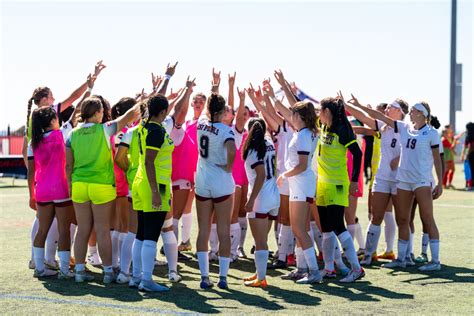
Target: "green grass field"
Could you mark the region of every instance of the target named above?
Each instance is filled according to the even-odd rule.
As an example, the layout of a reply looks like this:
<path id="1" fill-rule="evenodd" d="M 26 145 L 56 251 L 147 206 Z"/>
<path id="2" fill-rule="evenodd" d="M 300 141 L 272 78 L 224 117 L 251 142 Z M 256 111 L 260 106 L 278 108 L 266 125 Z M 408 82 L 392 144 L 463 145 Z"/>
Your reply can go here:
<path id="1" fill-rule="evenodd" d="M 474 314 L 474 240 L 472 231 L 474 227 L 474 193 L 457 190 L 445 191 L 441 199 L 435 202 L 435 215 L 441 235 L 441 250 L 442 272 L 421 273 L 415 268 L 395 271 L 381 268 L 379 263 L 366 269 L 366 277 L 357 283 L 345 285 L 332 281 L 316 285 L 297 285 L 290 281 L 284 281 L 279 278 L 286 270 L 269 271 L 268 282 L 270 286 L 266 290 L 245 288 L 240 280 L 254 271 L 253 260 L 243 260 L 231 266 L 229 274 L 229 290 L 216 289 L 205 291 L 199 289 L 200 276 L 197 261 L 179 264 L 180 272 L 183 276 L 183 282 L 173 285 L 168 293 L 144 294 L 125 286 L 116 284 L 105 286 L 101 283 L 101 270 L 93 268 L 97 281 L 86 284 L 77 284 L 72 281 L 60 281 L 54 278 L 37 280 L 27 266 L 30 258 L 30 228 L 34 218 L 34 212 L 28 209 L 28 193 L 25 180 L 16 180 L 13 187 L 11 179 L 0 179 L 0 277 L 0 314 L 129 314 L 158 313 L 162 314 L 217 313 L 253 314 L 273 312 L 288 314 L 374 314 L 378 313 L 443 314 Z M 360 201 L 358 213 L 364 230 L 367 226 L 367 216 L 366 197 Z M 158 267 L 155 271 L 155 280 L 168 283 L 165 277 L 167 267 Z M 420 220 L 416 218 L 415 253 L 420 252 Z M 458 166 L 455 185 L 463 188 L 462 166 Z M 217 279 L 218 266 L 214 264 L 211 268 L 211 279 Z M 249 230 L 246 243 L 247 253 L 253 242 Z M 270 248 L 275 250 L 274 238 L 270 238 L 271 242 Z M 193 241 L 198 225 L 193 225 Z M 384 241 L 382 236 L 379 250 L 383 250 Z"/>

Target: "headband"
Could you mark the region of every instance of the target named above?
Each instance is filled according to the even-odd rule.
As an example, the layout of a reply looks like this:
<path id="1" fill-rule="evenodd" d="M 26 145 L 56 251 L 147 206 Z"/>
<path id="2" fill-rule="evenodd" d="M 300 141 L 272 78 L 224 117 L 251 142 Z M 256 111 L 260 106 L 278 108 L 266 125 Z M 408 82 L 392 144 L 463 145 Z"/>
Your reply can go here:
<path id="1" fill-rule="evenodd" d="M 427 110 L 424 105 L 420 103 L 417 103 L 411 107 L 423 113 L 424 116 L 427 117 L 429 116 L 429 114 Z"/>

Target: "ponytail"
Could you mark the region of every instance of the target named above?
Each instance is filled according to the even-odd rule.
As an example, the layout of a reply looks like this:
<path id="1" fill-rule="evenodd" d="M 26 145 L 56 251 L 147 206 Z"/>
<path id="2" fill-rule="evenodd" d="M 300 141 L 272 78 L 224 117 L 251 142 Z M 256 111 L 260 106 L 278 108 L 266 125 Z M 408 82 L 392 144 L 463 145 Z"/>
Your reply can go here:
<path id="1" fill-rule="evenodd" d="M 255 150 L 257 153 L 257 158 L 262 160 L 265 156 L 266 150 L 265 137 L 266 129 L 266 125 L 264 120 L 260 118 L 251 118 L 248 125 L 249 129 L 249 133 L 247 138 L 243 146 L 242 155 L 244 161 L 248 156 L 250 150 Z"/>
<path id="2" fill-rule="evenodd" d="M 39 105 L 42 99 L 49 96 L 50 90 L 48 87 L 37 87 L 33 92 L 32 97 L 28 100 L 27 111 L 27 117 L 25 129 L 25 132 L 27 135 L 29 126 L 31 113 L 32 105 L 33 101 L 36 105 Z"/>
<path id="3" fill-rule="evenodd" d="M 211 124 L 214 123 L 217 114 L 221 112 L 225 109 L 225 100 L 221 95 L 214 93 L 212 93 L 207 102 L 207 108 L 210 116 Z"/>
<path id="4" fill-rule="evenodd" d="M 32 105 L 33 101 L 33 97 L 29 99 L 27 107 L 27 116 L 25 128 L 25 135 L 29 134 L 28 133 L 29 124 L 31 112 Z"/>
<path id="5" fill-rule="evenodd" d="M 43 138 L 43 135 L 46 129 L 50 126 L 53 119 L 57 119 L 56 112 L 50 107 L 39 108 L 34 110 L 32 116 L 32 124 L 31 143 L 33 148 L 35 148 L 39 145 Z"/>

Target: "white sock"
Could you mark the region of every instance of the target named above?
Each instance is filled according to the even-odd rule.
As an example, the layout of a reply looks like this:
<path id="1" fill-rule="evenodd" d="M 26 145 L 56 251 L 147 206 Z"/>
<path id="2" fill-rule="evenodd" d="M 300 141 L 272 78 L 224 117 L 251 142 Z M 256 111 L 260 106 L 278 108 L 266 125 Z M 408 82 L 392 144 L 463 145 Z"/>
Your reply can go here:
<path id="1" fill-rule="evenodd" d="M 178 240 L 179 234 L 179 219 L 177 219 L 173 218 L 173 231 L 175 235 L 176 240 Z"/>
<path id="2" fill-rule="evenodd" d="M 304 257 L 308 266 L 309 270 L 312 271 L 319 270 L 318 268 L 317 261 L 315 253 L 315 249 L 312 247 L 309 248 L 304 250 L 303 251 Z"/>
<path id="3" fill-rule="evenodd" d="M 356 224 L 349 224 L 351 225 L 347 225 L 347 230 L 350 234 L 353 240 L 355 240 L 356 231 L 357 227 L 356 229 Z"/>
<path id="4" fill-rule="evenodd" d="M 79 272 L 85 271 L 85 265 L 84 263 L 80 264 L 76 263 L 75 265 L 75 269 L 76 273 Z"/>
<path id="5" fill-rule="evenodd" d="M 74 242 L 75 238 L 76 231 L 77 229 L 77 225 L 73 224 L 71 224 L 70 227 L 70 234 L 71 248 L 72 250 L 72 246 Z"/>
<path id="6" fill-rule="evenodd" d="M 121 250 L 120 255 L 120 271 L 126 274 L 130 274 L 130 268 L 132 257 L 132 249 L 136 234 L 131 232 L 128 232 L 125 237 L 123 241 Z"/>
<path id="7" fill-rule="evenodd" d="M 39 227 L 39 221 L 37 217 L 36 216 L 32 226 L 31 233 L 31 260 L 35 261 L 34 260 L 34 245 L 33 247 L 34 240 L 38 231 Z"/>
<path id="8" fill-rule="evenodd" d="M 297 247 L 295 252 L 296 258 L 296 263 L 297 269 L 301 270 L 305 270 L 308 269 L 308 264 L 307 264 L 303 250 L 301 247 Z"/>
<path id="9" fill-rule="evenodd" d="M 144 240 L 143 242 L 141 254 L 142 266 L 142 279 L 145 280 L 152 280 L 152 275 L 154 267 L 154 263 L 156 255 L 157 249 L 157 242 L 150 240 Z"/>
<path id="10" fill-rule="evenodd" d="M 317 225 L 315 221 L 311 221 L 310 224 L 313 234 L 312 238 L 313 238 L 315 242 L 319 253 L 321 253 L 323 250 L 322 242 L 323 238 L 322 234 Z"/>
<path id="11" fill-rule="evenodd" d="M 348 268 L 343 261 L 341 253 L 340 245 L 339 244 L 336 236 L 334 232 L 335 242 L 334 257 L 334 261 L 336 265 L 339 270 L 347 270 Z"/>
<path id="12" fill-rule="evenodd" d="M 414 237 L 414 233 L 410 233 L 409 238 L 409 240 L 407 252 L 406 256 L 409 257 L 410 257 L 410 254 L 414 253 L 413 250 L 414 244 L 413 246 L 414 242 L 413 244 Z"/>
<path id="13" fill-rule="evenodd" d="M 44 262 L 45 258 L 45 248 L 33 247 L 34 256 L 34 260 L 36 268 L 36 270 L 41 271 L 43 271 L 45 268 Z"/>
<path id="14" fill-rule="evenodd" d="M 210 242 L 209 240 L 210 244 L 211 252 L 216 253 L 218 253 L 218 244 L 219 246 L 217 231 L 217 224 L 212 223 L 214 224 L 211 225 Z"/>
<path id="15" fill-rule="evenodd" d="M 222 277 L 227 277 L 228 272 L 230 263 L 230 259 L 229 257 L 225 257 L 219 256 L 219 276 Z"/>
<path id="16" fill-rule="evenodd" d="M 196 253 L 198 260 L 199 267 L 201 275 L 201 277 L 208 277 L 209 275 L 209 259 L 208 252 L 206 251 L 202 251 Z"/>
<path id="17" fill-rule="evenodd" d="M 182 240 L 183 243 L 190 241 L 191 234 L 192 220 L 192 213 L 190 212 L 182 215 Z"/>
<path id="18" fill-rule="evenodd" d="M 112 266 L 114 267 L 118 267 L 119 265 L 118 261 L 119 255 L 119 239 L 118 241 L 119 236 L 119 232 L 114 230 L 110 232 L 111 239 L 112 257 Z"/>
<path id="19" fill-rule="evenodd" d="M 238 222 L 230 225 L 230 231 L 231 251 L 231 257 L 235 257 L 237 256 L 240 239 L 241 233 L 241 228 Z"/>
<path id="20" fill-rule="evenodd" d="M 440 262 L 439 256 L 439 252 L 440 242 L 439 240 L 430 239 L 429 243 L 431 252 L 432 261 L 437 263 Z"/>
<path id="21" fill-rule="evenodd" d="M 244 243 L 245 241 L 248 228 L 248 222 L 246 217 L 238 217 L 238 221 L 240 226 L 241 232 L 240 236 L 239 247 L 243 248 L 244 247 Z"/>
<path id="22" fill-rule="evenodd" d="M 141 253 L 142 249 L 143 241 L 136 239 L 135 239 L 133 244 L 132 251 L 132 258 L 133 264 L 132 273 L 133 277 L 137 278 L 141 278 L 142 272 L 142 266 Z"/>
<path id="23" fill-rule="evenodd" d="M 326 270 L 331 271 L 335 271 L 334 266 L 335 250 L 337 243 L 336 237 L 335 237 L 334 233 L 330 232 L 332 233 L 323 233 L 323 239 L 322 243 L 323 251 L 323 257 L 325 268 Z"/>
<path id="24" fill-rule="evenodd" d="M 59 234 L 57 225 L 57 221 L 56 216 L 52 222 L 52 223 L 47 236 L 45 247 L 45 258 L 47 262 L 54 262 L 56 259 L 56 253 L 58 244 Z"/>
<path id="25" fill-rule="evenodd" d="M 422 238 L 422 242 L 421 253 L 423 254 L 427 254 L 427 251 L 430 240 L 429 238 L 429 234 L 427 233 L 423 233 Z"/>
<path id="26" fill-rule="evenodd" d="M 119 243 L 119 249 L 118 256 L 120 260 L 121 257 L 121 252 L 123 244 L 124 241 L 127 235 L 127 233 L 124 233 L 120 232 L 118 237 Z"/>
<path id="27" fill-rule="evenodd" d="M 291 232 L 291 228 L 290 226 L 281 224 L 278 248 L 279 260 L 282 261 L 286 262 L 287 255 L 289 254 L 288 251 L 290 243 L 291 243 L 290 238 L 292 239 L 293 237 Z"/>
<path id="28" fill-rule="evenodd" d="M 93 255 L 98 253 L 97 246 L 88 246 L 89 255 Z"/>
<path id="29" fill-rule="evenodd" d="M 359 246 L 359 249 L 364 249 L 365 243 L 362 232 L 362 229 L 360 223 L 356 223 L 355 225 L 356 229 L 355 234 L 355 239 L 356 239 Z"/>
<path id="30" fill-rule="evenodd" d="M 59 266 L 61 271 L 66 274 L 69 272 L 70 254 L 72 253 L 69 251 L 58 251 L 59 261 Z"/>
<path id="31" fill-rule="evenodd" d="M 177 241 L 173 232 L 169 231 L 170 232 L 162 232 L 161 234 L 163 242 L 163 246 L 168 265 L 169 272 L 173 271 L 177 273 L 178 252 L 178 248 Z"/>
<path id="32" fill-rule="evenodd" d="M 389 252 L 393 251 L 396 232 L 397 227 L 393 213 L 394 212 L 385 212 L 384 217 L 384 224 L 385 222 L 384 228 L 385 234 L 386 248 L 385 252 Z"/>
<path id="33" fill-rule="evenodd" d="M 103 266 L 103 272 L 105 273 L 109 273 L 113 272 L 113 267 L 111 266 Z"/>
<path id="34" fill-rule="evenodd" d="M 255 253 L 255 264 L 257 273 L 257 277 L 259 281 L 265 279 L 266 275 L 268 256 L 269 258 L 269 251 L 267 250 L 256 250 Z"/>
<path id="35" fill-rule="evenodd" d="M 377 247 L 381 232 L 381 226 L 370 223 L 367 230 L 367 234 L 365 248 L 365 255 L 371 255 L 375 252 L 376 254 Z"/>
<path id="36" fill-rule="evenodd" d="M 405 259 L 408 247 L 408 241 L 402 240 L 403 239 L 398 239 L 398 250 L 397 259 L 401 261 L 404 261 Z"/>
<path id="37" fill-rule="evenodd" d="M 361 268 L 358 259 L 356 251 L 354 245 L 354 243 L 348 231 L 346 231 L 337 236 L 339 237 L 338 238 L 344 251 L 344 253 L 347 259 L 351 265 L 352 270 L 355 271 L 359 271 Z"/>

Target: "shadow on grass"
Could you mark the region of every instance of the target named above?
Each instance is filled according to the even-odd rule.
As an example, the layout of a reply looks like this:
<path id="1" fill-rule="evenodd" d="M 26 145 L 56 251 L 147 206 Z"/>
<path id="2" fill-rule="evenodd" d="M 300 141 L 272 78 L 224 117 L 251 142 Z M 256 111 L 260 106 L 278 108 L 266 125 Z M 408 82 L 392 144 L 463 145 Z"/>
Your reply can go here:
<path id="1" fill-rule="evenodd" d="M 415 274 L 413 279 L 406 280 L 401 282 L 408 283 L 413 283 L 418 282 L 422 285 L 436 284 L 463 283 L 474 283 L 474 269 L 464 267 L 460 267 L 450 266 L 442 264 L 441 271 L 434 271 L 426 272 L 420 271 L 415 267 Z"/>

